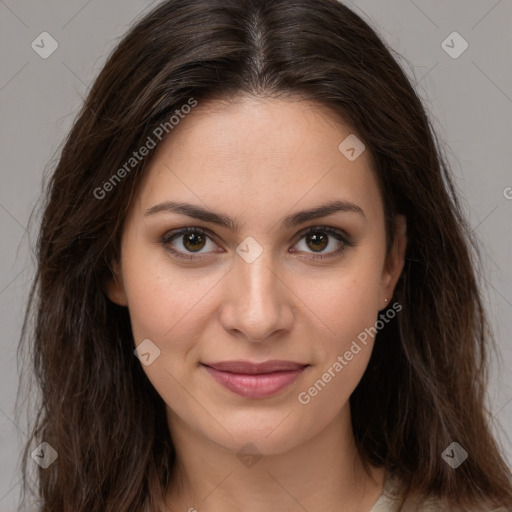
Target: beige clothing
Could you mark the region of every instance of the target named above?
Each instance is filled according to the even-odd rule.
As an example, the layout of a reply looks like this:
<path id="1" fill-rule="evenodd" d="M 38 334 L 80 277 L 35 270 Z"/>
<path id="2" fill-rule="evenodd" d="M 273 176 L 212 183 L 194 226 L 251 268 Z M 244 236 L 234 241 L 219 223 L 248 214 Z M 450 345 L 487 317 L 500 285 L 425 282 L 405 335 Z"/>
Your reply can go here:
<path id="1" fill-rule="evenodd" d="M 389 471 L 386 471 L 386 473 L 383 490 L 381 494 L 369 512 L 398 512 L 403 499 L 400 490 L 400 480 L 395 476 L 391 475 Z M 436 505 L 436 500 L 430 499 L 424 502 L 422 506 L 417 512 L 439 512 L 444 509 L 437 503 Z"/>
<path id="2" fill-rule="evenodd" d="M 400 508 L 403 498 L 399 479 L 387 470 L 382 493 L 381 494 L 369 512 L 400 512 Z M 430 498 L 424 501 L 421 506 L 414 512 L 460 512 L 460 509 L 450 509 L 445 505 L 443 506 L 438 499 Z M 503 506 L 488 512 L 508 512 Z"/>

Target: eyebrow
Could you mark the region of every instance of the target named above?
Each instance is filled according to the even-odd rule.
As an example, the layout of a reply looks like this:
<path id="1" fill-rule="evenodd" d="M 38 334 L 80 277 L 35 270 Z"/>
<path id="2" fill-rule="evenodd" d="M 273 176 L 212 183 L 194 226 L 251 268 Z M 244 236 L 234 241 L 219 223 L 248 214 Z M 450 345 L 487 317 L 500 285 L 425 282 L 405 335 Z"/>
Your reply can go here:
<path id="1" fill-rule="evenodd" d="M 144 216 L 149 216 L 164 212 L 170 212 L 185 215 L 196 219 L 215 224 L 226 228 L 233 232 L 239 230 L 239 223 L 228 216 L 218 213 L 213 212 L 200 206 L 182 202 L 166 201 L 147 209 Z M 337 201 L 328 202 L 313 208 L 296 212 L 284 218 L 281 223 L 281 227 L 287 228 L 296 226 L 311 220 L 325 217 L 333 214 L 337 212 L 351 212 L 359 214 L 366 219 L 363 209 L 354 203 L 343 200 L 335 200 Z"/>

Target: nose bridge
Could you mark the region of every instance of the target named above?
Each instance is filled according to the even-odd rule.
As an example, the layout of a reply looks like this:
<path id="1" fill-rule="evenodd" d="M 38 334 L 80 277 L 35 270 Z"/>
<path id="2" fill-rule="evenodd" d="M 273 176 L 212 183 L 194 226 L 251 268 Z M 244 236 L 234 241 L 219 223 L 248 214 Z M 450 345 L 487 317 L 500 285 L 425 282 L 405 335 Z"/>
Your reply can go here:
<path id="1" fill-rule="evenodd" d="M 266 303 L 273 299 L 276 292 L 276 273 L 275 264 L 271 261 L 271 257 L 265 258 L 261 258 L 250 264 L 241 264 L 240 273 L 244 283 L 248 288 L 249 296 L 255 298 L 267 298 Z"/>
<path id="2" fill-rule="evenodd" d="M 284 311 L 287 302 L 285 290 L 276 275 L 279 271 L 276 266 L 271 249 L 265 248 L 253 239 L 247 239 L 236 249 L 239 256 L 235 261 L 235 267 L 231 277 L 234 294 L 226 327 L 234 328 L 243 332 L 249 338 L 255 340 L 262 340 L 269 336 L 274 330 L 282 329 L 290 318 Z"/>
<path id="3" fill-rule="evenodd" d="M 246 303 L 250 307 L 253 312 L 255 307 L 259 309 L 265 307 L 268 309 L 275 308 L 277 297 L 275 266 L 273 260 L 272 251 L 268 249 L 263 250 L 263 247 L 259 250 L 253 246 L 249 246 L 250 253 L 250 258 L 240 257 L 236 264 L 236 275 L 242 288 L 242 292 L 240 298 L 242 303 Z"/>

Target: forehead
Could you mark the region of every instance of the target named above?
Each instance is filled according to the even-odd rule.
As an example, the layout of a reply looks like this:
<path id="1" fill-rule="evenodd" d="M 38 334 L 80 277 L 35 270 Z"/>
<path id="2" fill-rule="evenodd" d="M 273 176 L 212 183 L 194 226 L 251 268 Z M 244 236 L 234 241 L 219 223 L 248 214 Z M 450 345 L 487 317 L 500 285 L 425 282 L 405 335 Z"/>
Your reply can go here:
<path id="1" fill-rule="evenodd" d="M 298 99 L 269 99 L 242 97 L 232 101 L 209 101 L 198 105 L 180 121 L 160 144 L 148 166 L 140 190 L 138 203 L 141 208 L 148 208 L 161 201 L 184 200 L 216 209 L 261 214 L 289 209 L 295 205 L 309 207 L 331 200 L 342 199 L 360 203 L 368 213 L 378 215 L 381 201 L 370 153 L 365 150 L 355 159 L 347 158 L 346 146 L 354 146 L 358 153 L 361 149 L 353 129 L 327 109 L 315 103 Z"/>

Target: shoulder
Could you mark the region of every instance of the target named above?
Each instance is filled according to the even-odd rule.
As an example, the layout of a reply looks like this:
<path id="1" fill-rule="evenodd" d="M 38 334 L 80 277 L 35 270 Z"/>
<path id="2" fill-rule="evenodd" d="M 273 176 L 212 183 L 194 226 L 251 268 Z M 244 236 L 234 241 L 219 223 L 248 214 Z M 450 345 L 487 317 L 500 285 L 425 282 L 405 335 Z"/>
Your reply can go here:
<path id="1" fill-rule="evenodd" d="M 404 500 L 401 482 L 396 476 L 387 472 L 382 493 L 372 508 L 369 512 L 402 512 L 402 505 Z M 450 512 L 446 505 L 443 505 L 440 500 L 433 498 L 427 498 L 415 510 L 415 512 Z"/>
<path id="2" fill-rule="evenodd" d="M 383 491 L 369 512 L 512 512 L 503 507 L 495 509 L 491 511 L 487 507 L 462 511 L 460 508 L 453 508 L 449 506 L 443 501 L 439 499 L 431 497 L 424 500 L 412 511 L 411 507 L 404 507 L 403 504 L 405 499 L 404 496 L 403 484 L 397 476 L 387 471 L 384 483 Z"/>

